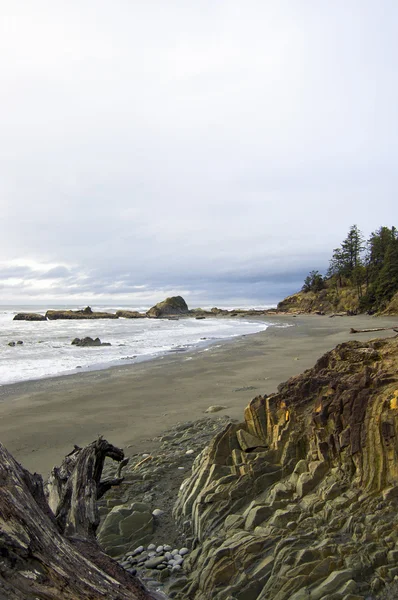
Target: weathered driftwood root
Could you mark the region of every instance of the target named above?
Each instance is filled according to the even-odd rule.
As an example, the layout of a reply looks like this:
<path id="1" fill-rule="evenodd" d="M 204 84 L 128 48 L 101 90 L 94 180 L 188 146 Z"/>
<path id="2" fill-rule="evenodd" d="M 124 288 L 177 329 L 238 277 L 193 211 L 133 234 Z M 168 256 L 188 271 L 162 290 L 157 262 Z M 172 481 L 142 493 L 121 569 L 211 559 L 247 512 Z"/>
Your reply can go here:
<path id="1" fill-rule="evenodd" d="M 361 333 L 370 332 L 376 332 L 380 331 L 391 330 L 395 332 L 398 332 L 398 326 L 394 327 L 383 327 L 375 328 L 363 329 L 359 329 L 351 328 L 350 331 L 351 334 Z"/>
<path id="2" fill-rule="evenodd" d="M 118 462 L 125 462 L 123 451 L 110 444 L 101 437 L 83 449 L 76 446 L 71 453 L 67 455 L 59 468 L 55 467 L 52 471 L 47 488 L 50 507 L 54 513 L 61 532 L 68 537 L 78 536 L 87 539 L 94 539 L 99 522 L 99 515 L 97 507 L 97 501 L 107 490 L 123 481 L 122 477 L 101 481 L 102 472 L 105 458 L 109 457 Z"/>
<path id="3" fill-rule="evenodd" d="M 66 458 L 60 468 L 54 471 L 52 486 L 52 501 L 58 500 L 57 516 L 53 514 L 45 497 L 42 476 L 26 471 L 0 443 L 0 600 L 60 600 L 149 600 L 160 596 L 146 590 L 139 580 L 124 570 L 114 561 L 102 552 L 95 539 L 95 532 L 98 522 L 96 499 L 111 482 L 101 485 L 100 478 L 105 457 L 110 456 L 119 461 L 123 461 L 123 452 L 100 438 L 84 449 L 77 448 Z"/>

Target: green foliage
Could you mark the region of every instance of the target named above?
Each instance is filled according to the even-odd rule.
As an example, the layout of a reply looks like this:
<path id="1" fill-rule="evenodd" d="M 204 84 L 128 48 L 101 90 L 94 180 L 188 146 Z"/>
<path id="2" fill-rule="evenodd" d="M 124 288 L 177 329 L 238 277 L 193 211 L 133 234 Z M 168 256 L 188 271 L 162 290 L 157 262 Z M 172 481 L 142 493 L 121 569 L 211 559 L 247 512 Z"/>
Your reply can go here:
<path id="1" fill-rule="evenodd" d="M 334 278 L 341 288 L 344 280 L 354 281 L 355 285 L 359 285 L 363 278 L 362 267 L 363 267 L 362 254 L 365 246 L 363 236 L 356 225 L 351 226 L 347 236 L 339 248 L 334 249 L 327 275 Z"/>
<path id="2" fill-rule="evenodd" d="M 341 287 L 356 290 L 360 311 L 373 313 L 384 309 L 398 290 L 398 232 L 394 226 L 390 228 L 383 226 L 371 233 L 366 245 L 362 234 L 356 225 L 352 225 L 346 237 L 338 248 L 334 249 L 325 279 L 318 271 L 311 271 L 305 280 L 302 290 L 306 292 L 310 291 L 317 292 L 326 287 L 330 290 L 334 288 L 337 299 L 341 291 Z"/>
<path id="3" fill-rule="evenodd" d="M 302 291 L 307 292 L 311 291 L 318 292 L 325 288 L 325 281 L 322 275 L 318 271 L 314 270 L 309 273 L 309 274 L 305 279 L 303 287 L 302 286 Z"/>
<path id="4" fill-rule="evenodd" d="M 396 228 L 380 227 L 377 231 L 373 232 L 370 237 L 368 243 L 368 250 L 366 260 L 366 279 L 367 287 L 365 295 L 361 299 L 360 306 L 361 310 L 373 313 L 384 309 L 393 296 L 398 290 L 398 237 Z"/>

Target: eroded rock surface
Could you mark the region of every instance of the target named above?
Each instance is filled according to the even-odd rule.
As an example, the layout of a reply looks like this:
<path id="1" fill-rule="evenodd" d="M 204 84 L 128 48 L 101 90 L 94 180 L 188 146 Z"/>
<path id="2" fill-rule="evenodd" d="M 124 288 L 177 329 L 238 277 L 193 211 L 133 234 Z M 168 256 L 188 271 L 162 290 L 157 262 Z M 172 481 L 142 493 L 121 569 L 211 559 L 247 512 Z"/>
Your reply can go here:
<path id="1" fill-rule="evenodd" d="M 189 310 L 187 305 L 184 299 L 180 296 L 176 296 L 168 298 L 163 301 L 158 303 L 147 311 L 146 316 L 152 318 L 160 318 L 169 316 L 189 314 Z"/>
<path id="2" fill-rule="evenodd" d="M 366 343 L 352 342 L 342 344 L 323 356 L 313 368 L 279 386 L 277 394 L 256 397 L 247 407 L 242 424 L 229 424 L 195 460 L 191 476 L 182 483 L 174 513 L 178 523 L 192 522 L 193 549 L 185 563 L 186 579 L 179 580 L 170 589 L 171 598 L 199 600 L 347 600 L 373 598 L 375 594 L 398 579 L 398 339 L 386 339 Z"/>

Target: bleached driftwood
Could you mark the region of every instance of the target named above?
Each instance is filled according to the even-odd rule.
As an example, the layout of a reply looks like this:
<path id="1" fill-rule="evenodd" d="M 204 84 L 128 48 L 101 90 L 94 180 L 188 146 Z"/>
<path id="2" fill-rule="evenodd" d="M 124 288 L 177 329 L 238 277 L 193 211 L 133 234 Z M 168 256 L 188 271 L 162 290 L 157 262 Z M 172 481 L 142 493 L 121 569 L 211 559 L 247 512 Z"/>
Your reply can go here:
<path id="1" fill-rule="evenodd" d="M 52 512 L 45 496 L 42 476 L 26 471 L 0 442 L 0 600 L 60 600 L 152 600 L 160 597 L 157 593 L 149 592 L 138 579 L 123 569 L 113 560 L 102 552 L 94 537 L 98 522 L 97 498 L 113 483 L 120 482 L 120 478 L 101 482 L 102 468 L 106 455 L 120 462 L 124 459 L 122 451 L 101 438 L 84 449 L 76 448 L 65 459 L 60 468 L 53 470 L 50 495 L 52 504 L 57 503 L 56 514 Z"/>

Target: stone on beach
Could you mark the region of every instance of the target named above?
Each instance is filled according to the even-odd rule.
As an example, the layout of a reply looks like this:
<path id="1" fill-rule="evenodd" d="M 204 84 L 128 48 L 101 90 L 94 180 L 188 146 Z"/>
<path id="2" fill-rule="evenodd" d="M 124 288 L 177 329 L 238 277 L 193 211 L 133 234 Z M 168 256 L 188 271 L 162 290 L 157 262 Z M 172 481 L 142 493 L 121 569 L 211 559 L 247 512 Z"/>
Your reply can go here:
<path id="1" fill-rule="evenodd" d="M 218 405 L 212 405 L 205 410 L 205 413 L 214 413 L 218 412 L 227 408 L 226 406 Z"/>

